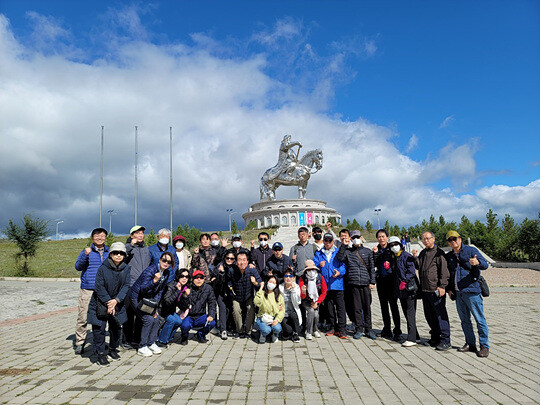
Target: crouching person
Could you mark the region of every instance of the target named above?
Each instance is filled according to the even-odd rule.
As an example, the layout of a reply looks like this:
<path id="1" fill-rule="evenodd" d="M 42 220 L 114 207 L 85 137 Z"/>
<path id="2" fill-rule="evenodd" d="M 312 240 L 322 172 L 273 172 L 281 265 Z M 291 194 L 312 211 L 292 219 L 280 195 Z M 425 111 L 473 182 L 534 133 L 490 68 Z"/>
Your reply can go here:
<path id="1" fill-rule="evenodd" d="M 282 329 L 281 324 L 285 315 L 285 305 L 283 297 L 280 293 L 278 286 L 278 282 L 276 276 L 270 276 L 266 284 L 261 281 L 260 288 L 256 294 L 253 302 L 259 309 L 256 320 L 256 325 L 260 332 L 259 339 L 259 343 L 264 344 L 268 335 L 272 333 L 272 343 L 276 341 Z"/>
<path id="2" fill-rule="evenodd" d="M 89 304 L 87 321 L 92 325 L 94 349 L 97 356 L 97 365 L 102 366 L 109 366 L 108 356 L 115 361 L 120 359 L 117 349 L 120 343 L 121 335 L 121 325 L 127 321 L 126 309 L 124 303 L 129 288 L 130 272 L 130 267 L 123 262 L 126 257 L 126 249 L 123 243 L 116 242 L 111 245 L 109 256 L 97 270 L 95 281 L 95 288 Z M 105 352 L 105 338 L 107 323 L 109 327 L 110 338 L 108 355 Z"/>
<path id="3" fill-rule="evenodd" d="M 188 289 L 188 283 L 190 278 L 188 269 L 184 268 L 176 269 L 174 280 L 167 284 L 162 300 L 160 316 L 166 320 L 162 328 L 156 343 L 158 347 L 165 348 L 174 338 L 175 332 L 182 323 L 187 313 L 180 309 L 180 301 L 182 296 Z"/>
<path id="4" fill-rule="evenodd" d="M 191 289 L 188 288 L 182 296 L 180 302 L 180 310 L 189 310 L 188 314 L 183 321 L 181 325 L 181 344 L 185 346 L 188 342 L 188 337 L 190 329 L 198 329 L 196 337 L 200 343 L 207 343 L 206 335 L 215 327 L 216 307 L 216 299 L 213 289 L 209 284 L 205 283 L 205 273 L 201 270 L 195 270 L 192 275 L 193 279 Z"/>

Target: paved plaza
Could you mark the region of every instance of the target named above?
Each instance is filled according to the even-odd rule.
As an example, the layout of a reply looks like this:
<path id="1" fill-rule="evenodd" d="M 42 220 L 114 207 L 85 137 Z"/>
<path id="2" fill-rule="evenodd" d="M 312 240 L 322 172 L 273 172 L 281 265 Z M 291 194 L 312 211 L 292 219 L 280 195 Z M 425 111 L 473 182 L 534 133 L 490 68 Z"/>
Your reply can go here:
<path id="1" fill-rule="evenodd" d="M 458 353 L 455 349 L 464 343 L 454 303 L 448 304 L 451 321 L 453 350 L 440 353 L 425 345 L 406 349 L 394 342 L 382 339 L 341 340 L 333 336 L 294 344 L 290 341 L 259 345 L 250 340 L 222 340 L 214 336 L 205 346 L 191 339 L 186 347 L 174 343 L 160 355 L 142 358 L 133 351 L 121 351 L 121 360 L 104 369 L 93 363 L 91 344 L 82 357 L 74 355 L 72 348 L 76 315 L 74 307 L 57 307 L 55 311 L 0 322 L 0 402 L 12 404 L 141 404 L 145 403 L 166 404 L 319 404 L 434 403 L 531 404 L 540 402 L 540 329 L 539 325 L 540 287 L 492 287 L 492 296 L 484 300 L 490 332 L 491 354 L 484 360 L 471 353 Z M 53 289 L 48 290 L 48 300 L 25 294 L 26 299 L 53 302 L 69 301 L 65 289 L 77 292 L 78 283 L 66 283 L 59 286 L 61 293 Z M 422 338 L 428 338 L 428 330 L 420 304 L 416 315 Z M 373 298 L 374 328 L 381 328 L 378 300 L 375 293 Z M 5 301 L 6 282 L 1 281 L 0 288 Z"/>

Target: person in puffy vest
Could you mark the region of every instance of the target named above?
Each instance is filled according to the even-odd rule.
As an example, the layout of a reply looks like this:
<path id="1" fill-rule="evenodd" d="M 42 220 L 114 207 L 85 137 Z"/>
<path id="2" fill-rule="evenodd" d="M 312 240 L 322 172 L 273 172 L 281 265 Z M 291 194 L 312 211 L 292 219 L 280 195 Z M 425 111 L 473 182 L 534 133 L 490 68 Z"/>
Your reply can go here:
<path id="1" fill-rule="evenodd" d="M 319 271 L 313 260 L 307 260 L 305 264 L 304 274 L 299 281 L 299 285 L 301 293 L 302 305 L 306 312 L 306 340 L 312 340 L 314 335 L 317 338 L 322 337 L 318 330 L 319 314 L 319 307 L 326 297 L 327 291 L 326 281 Z"/>

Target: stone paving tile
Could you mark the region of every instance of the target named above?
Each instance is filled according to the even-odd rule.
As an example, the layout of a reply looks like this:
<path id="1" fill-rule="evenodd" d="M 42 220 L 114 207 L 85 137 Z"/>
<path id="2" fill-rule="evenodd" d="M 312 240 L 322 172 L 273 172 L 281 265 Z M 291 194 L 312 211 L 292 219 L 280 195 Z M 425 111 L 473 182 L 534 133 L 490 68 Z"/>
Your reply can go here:
<path id="1" fill-rule="evenodd" d="M 200 345 L 191 340 L 187 346 L 171 345 L 163 354 L 149 358 L 138 357 L 135 351 L 121 351 L 121 361 L 112 363 L 109 368 L 100 368 L 93 364 L 90 344 L 83 356 L 74 356 L 71 348 L 76 314 L 67 312 L 19 323 L 0 325 L 0 369 L 15 372 L 0 374 L 0 403 L 39 403 L 108 404 L 122 403 L 195 404 L 229 403 L 248 404 L 295 404 L 311 403 L 340 404 L 394 404 L 448 402 L 472 404 L 530 404 L 539 403 L 540 393 L 539 326 L 540 292 L 523 289 L 499 292 L 494 288 L 494 294 L 484 301 L 490 332 L 491 355 L 486 359 L 479 359 L 472 353 L 460 354 L 456 350 L 464 341 L 454 303 L 448 303 L 454 350 L 442 353 L 425 346 L 406 349 L 394 342 L 382 339 L 341 340 L 325 337 L 295 344 L 288 342 L 258 345 L 251 341 L 213 338 L 210 344 Z M 419 304 L 417 319 L 420 334 L 427 339 L 428 329 Z M 374 328 L 380 328 L 380 312 L 375 296 L 373 302 Z"/>

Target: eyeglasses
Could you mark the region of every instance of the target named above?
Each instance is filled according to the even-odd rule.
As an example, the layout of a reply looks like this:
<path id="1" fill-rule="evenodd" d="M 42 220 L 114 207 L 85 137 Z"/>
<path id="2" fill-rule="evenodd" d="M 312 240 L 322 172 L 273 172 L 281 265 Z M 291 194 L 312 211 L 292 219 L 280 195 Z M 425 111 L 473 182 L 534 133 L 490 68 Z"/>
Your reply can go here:
<path id="1" fill-rule="evenodd" d="M 435 237 L 431 236 L 429 237 L 422 237 L 422 240 L 429 240 Z"/>
<path id="2" fill-rule="evenodd" d="M 124 253 L 120 251 L 114 251 L 109 254 L 113 255 L 124 255 Z"/>
<path id="3" fill-rule="evenodd" d="M 225 260 L 235 260 L 235 258 L 233 257 L 226 257 Z"/>
<path id="4" fill-rule="evenodd" d="M 165 264 L 170 264 L 168 265 L 172 264 L 172 261 L 164 259 L 161 259 L 160 261 Z"/>
<path id="5" fill-rule="evenodd" d="M 197 276 L 195 276 L 194 279 L 203 279 L 206 277 L 199 275 Z"/>
<path id="6" fill-rule="evenodd" d="M 458 238 L 456 237 L 451 237 L 447 239 L 447 242 L 456 242 Z"/>
<path id="7" fill-rule="evenodd" d="M 292 278 L 296 276 L 290 274 L 286 274 L 285 276 L 284 274 L 284 278 Z"/>

